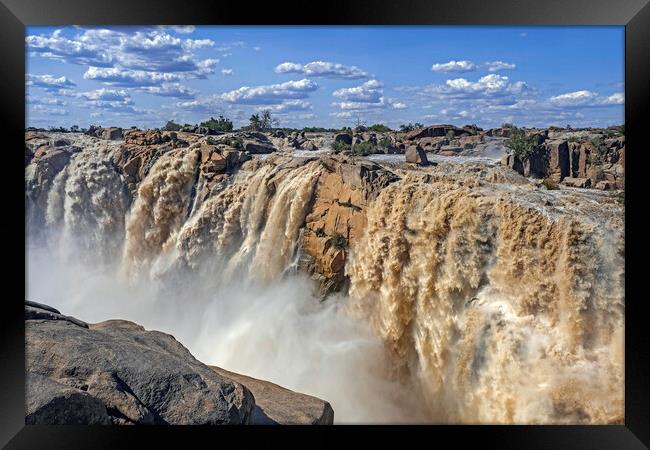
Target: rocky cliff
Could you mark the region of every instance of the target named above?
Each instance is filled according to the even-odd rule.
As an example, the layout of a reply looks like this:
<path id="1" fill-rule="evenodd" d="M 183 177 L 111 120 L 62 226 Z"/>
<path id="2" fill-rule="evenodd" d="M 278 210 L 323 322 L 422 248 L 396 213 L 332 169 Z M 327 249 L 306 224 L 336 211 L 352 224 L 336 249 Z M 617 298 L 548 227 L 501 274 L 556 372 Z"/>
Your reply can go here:
<path id="1" fill-rule="evenodd" d="M 294 392 L 271 383 L 226 371 L 217 367 L 209 367 L 196 360 L 173 336 L 156 331 L 148 331 L 138 324 L 123 320 L 112 320 L 91 324 L 63 315 L 57 309 L 27 301 L 25 309 L 26 341 L 26 424 L 102 424 L 203 425 L 230 424 L 332 424 L 334 415 L 329 403 L 310 396 Z"/>
<path id="2" fill-rule="evenodd" d="M 215 290 L 241 279 L 269 286 L 303 271 L 312 276 L 321 299 L 339 302 L 350 316 L 370 325 L 390 357 L 390 378 L 410 387 L 423 404 L 428 420 L 458 423 L 620 423 L 623 416 L 623 361 L 624 271 L 623 204 L 617 194 L 585 189 L 553 188 L 522 176 L 542 172 L 564 182 L 586 175 L 594 160 L 587 160 L 586 146 L 552 134 L 542 144 L 550 153 L 543 165 L 530 161 L 522 166 L 451 157 L 428 165 L 408 163 L 403 155 L 366 159 L 350 152 L 293 154 L 279 148 L 268 155 L 254 146 L 269 148 L 271 141 L 287 137 L 217 136 L 128 131 L 122 141 L 67 136 L 68 144 L 53 146 L 62 136 L 35 136 L 33 145 L 39 153 L 43 140 L 48 149 L 33 156 L 26 168 L 27 225 L 30 236 L 40 236 L 50 247 L 71 249 L 61 242 L 73 242 L 74 258 L 111 262 L 129 279 L 181 287 L 183 302 L 189 289 Z M 446 127 L 394 137 L 393 146 L 412 145 L 431 155 L 436 138 L 477 140 L 503 139 L 509 129 L 489 132 Z M 239 405 L 235 395 L 211 400 L 218 411 L 240 411 L 234 420 L 224 412 L 213 421 L 248 420 L 251 410 Z M 104 336 L 105 331 L 77 326 L 76 335 Z M 271 405 L 266 416 L 278 422 L 284 411 Z M 49 322 L 48 327 L 71 329 L 70 321 Z M 323 409 L 310 415 L 316 423 L 329 414 Z M 339 142 L 373 139 L 358 133 Z M 615 161 L 615 153 L 598 153 L 606 161 Z M 250 392 L 266 392 L 268 386 L 250 386 Z M 47 376 L 54 369 L 48 366 L 38 373 Z M 616 164 L 625 158 L 620 146 Z M 606 144 L 610 150 L 623 142 Z"/>

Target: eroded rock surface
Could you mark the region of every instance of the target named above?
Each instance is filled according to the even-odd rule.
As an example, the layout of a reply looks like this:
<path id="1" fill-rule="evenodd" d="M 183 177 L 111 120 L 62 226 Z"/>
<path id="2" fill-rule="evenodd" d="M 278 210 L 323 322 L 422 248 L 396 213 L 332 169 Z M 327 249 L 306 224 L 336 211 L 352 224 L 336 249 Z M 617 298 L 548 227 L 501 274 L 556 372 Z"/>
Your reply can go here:
<path id="1" fill-rule="evenodd" d="M 328 402 L 285 389 L 272 383 L 240 375 L 215 367 L 211 368 L 198 361 L 173 336 L 157 331 L 148 331 L 138 324 L 123 320 L 110 320 L 94 324 L 89 324 L 62 314 L 54 308 L 34 302 L 25 302 L 27 387 L 27 424 L 269 424 L 276 423 L 309 424 L 332 424 L 333 412 Z M 260 404 L 255 399 L 252 389 L 260 396 Z"/>

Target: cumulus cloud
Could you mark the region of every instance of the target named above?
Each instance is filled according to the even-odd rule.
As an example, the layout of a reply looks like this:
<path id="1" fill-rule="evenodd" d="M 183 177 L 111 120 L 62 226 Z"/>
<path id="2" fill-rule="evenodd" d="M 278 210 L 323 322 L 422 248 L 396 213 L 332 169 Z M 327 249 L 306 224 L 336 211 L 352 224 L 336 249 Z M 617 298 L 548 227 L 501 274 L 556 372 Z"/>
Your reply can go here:
<path id="1" fill-rule="evenodd" d="M 182 85 L 178 83 L 164 83 L 159 86 L 150 86 L 140 89 L 144 92 L 159 96 L 166 97 L 170 97 L 182 99 L 193 99 L 198 92 L 194 90 Z"/>
<path id="2" fill-rule="evenodd" d="M 342 101 L 332 103 L 332 105 L 343 110 L 360 110 L 391 107 L 395 109 L 403 109 L 407 107 L 405 103 L 386 98 L 383 91 L 383 83 L 375 79 L 371 79 L 359 86 L 339 89 L 333 92 L 332 95 L 342 99 Z"/>
<path id="3" fill-rule="evenodd" d="M 437 63 L 432 65 L 431 70 L 435 72 L 466 72 L 473 71 L 477 69 L 477 65 L 471 61 L 467 60 L 463 60 L 457 61 L 453 60 L 446 63 Z"/>
<path id="4" fill-rule="evenodd" d="M 194 51 L 202 48 L 214 46 L 214 41 L 207 39 L 186 39 L 171 35 L 162 28 L 131 32 L 109 29 L 89 29 L 72 37 L 64 36 L 62 30 L 57 30 L 50 35 L 32 35 L 26 37 L 27 48 L 29 52 L 43 57 L 60 60 L 69 63 L 101 68 L 128 69 L 155 72 L 182 72 L 193 73 L 194 77 L 205 76 L 207 67 L 213 66 L 216 60 L 200 60 L 195 56 Z"/>
<path id="5" fill-rule="evenodd" d="M 526 83 L 522 81 L 513 82 L 506 76 L 494 74 L 489 74 L 476 81 L 470 81 L 464 78 L 459 78 L 447 80 L 444 85 L 432 85 L 425 88 L 423 92 L 443 97 L 460 99 L 464 98 L 471 99 L 501 97 L 516 94 L 520 94 L 526 87 Z"/>
<path id="6" fill-rule="evenodd" d="M 299 73 L 311 77 L 318 77 L 346 79 L 353 79 L 368 78 L 369 74 L 355 66 L 347 66 L 339 63 L 320 61 L 314 61 L 303 65 L 291 62 L 285 62 L 276 66 L 275 73 Z"/>
<path id="7" fill-rule="evenodd" d="M 310 110 L 313 108 L 310 102 L 303 100 L 286 100 L 281 103 L 277 105 L 263 106 L 256 108 L 259 110 L 265 110 L 267 109 L 277 113 L 283 113 L 291 111 L 305 111 Z"/>
<path id="8" fill-rule="evenodd" d="M 579 106 L 588 104 L 593 102 L 597 98 L 598 94 L 594 92 L 586 90 L 580 90 L 559 95 L 551 97 L 550 102 L 556 105 L 561 106 Z"/>
<path id="9" fill-rule="evenodd" d="M 569 107 L 596 107 L 620 105 L 624 105 L 624 93 L 617 93 L 607 96 L 602 96 L 595 92 L 587 90 L 582 90 L 561 94 L 550 98 L 550 103 L 556 106 Z"/>
<path id="10" fill-rule="evenodd" d="M 125 86 L 142 86 L 153 85 L 165 82 L 173 82 L 181 79 L 180 75 L 172 73 L 156 72 L 139 71 L 117 68 L 107 68 L 89 67 L 84 74 L 84 79 L 99 81 L 109 84 Z"/>
<path id="11" fill-rule="evenodd" d="M 479 64 L 468 60 L 461 60 L 457 61 L 453 60 L 446 63 L 437 63 L 432 65 L 431 70 L 435 72 L 460 72 L 458 73 L 475 71 L 480 68 L 486 69 L 491 72 L 494 72 L 502 70 L 512 70 L 516 68 L 515 64 L 498 60 L 496 61 L 490 61 Z"/>
<path id="12" fill-rule="evenodd" d="M 221 97 L 224 101 L 231 103 L 256 105 L 277 104 L 281 103 L 287 99 L 302 99 L 307 98 L 309 94 L 317 89 L 318 85 L 313 81 L 306 79 L 302 79 L 278 84 L 257 86 L 253 87 L 243 86 L 235 90 L 222 94 Z"/>
<path id="13" fill-rule="evenodd" d="M 64 116 L 68 115 L 68 111 L 64 109 L 60 108 L 52 108 L 45 105 L 39 104 L 32 104 L 30 107 L 30 111 L 40 113 L 46 115 L 51 115 Z"/>
<path id="14" fill-rule="evenodd" d="M 499 71 L 502 70 L 512 70 L 516 69 L 516 65 L 514 63 L 510 63 L 502 61 L 493 61 L 491 62 L 486 62 L 485 61 L 484 66 L 488 71 L 493 72 Z"/>
<path id="15" fill-rule="evenodd" d="M 64 88 L 71 88 L 77 85 L 65 76 L 58 77 L 48 74 L 41 75 L 37 75 L 29 74 L 27 78 L 27 85 L 42 88 L 49 91 L 56 90 Z"/>
<path id="16" fill-rule="evenodd" d="M 603 104 L 606 105 L 620 105 L 624 104 L 625 98 L 624 93 L 615 93 L 603 99 Z"/>
<path id="17" fill-rule="evenodd" d="M 372 79 L 359 86 L 348 88 L 343 88 L 333 92 L 333 96 L 341 98 L 346 101 L 363 102 L 379 102 L 381 97 L 383 96 L 383 85 L 379 80 Z"/>
<path id="18" fill-rule="evenodd" d="M 119 101 L 122 101 L 130 96 L 125 90 L 117 90 L 102 88 L 93 91 L 83 92 L 80 93 L 79 96 L 89 100 Z"/>
<path id="19" fill-rule="evenodd" d="M 221 72 L 222 75 L 227 76 L 232 76 L 234 73 L 233 69 L 222 69 Z"/>
<path id="20" fill-rule="evenodd" d="M 191 25 L 187 25 L 183 26 L 178 25 L 176 26 L 170 26 L 171 29 L 180 34 L 190 34 L 194 32 L 195 30 L 195 26 Z"/>

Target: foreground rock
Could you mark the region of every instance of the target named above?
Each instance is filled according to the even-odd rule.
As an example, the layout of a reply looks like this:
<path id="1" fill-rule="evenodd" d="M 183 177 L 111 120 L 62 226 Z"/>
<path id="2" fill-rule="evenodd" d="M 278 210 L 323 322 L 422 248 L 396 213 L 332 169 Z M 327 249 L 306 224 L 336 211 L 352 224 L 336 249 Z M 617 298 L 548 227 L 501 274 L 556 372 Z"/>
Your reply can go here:
<path id="1" fill-rule="evenodd" d="M 222 376 L 238 382 L 247 387 L 253 394 L 256 405 L 253 416 L 253 424 L 260 425 L 280 424 L 285 425 L 305 424 L 316 425 L 325 425 L 332 424 L 334 415 L 333 409 L 329 403 L 318 398 L 292 391 L 270 382 L 257 379 L 225 370 L 215 366 L 209 366 L 216 372 Z"/>
<path id="2" fill-rule="evenodd" d="M 55 309 L 38 303 L 26 302 L 25 314 L 26 328 L 27 405 L 26 422 L 30 424 L 244 424 L 267 423 L 332 423 L 333 415 L 328 403 L 302 394 L 292 392 L 266 382 L 238 376 L 254 385 L 263 398 L 262 405 L 258 407 L 250 390 L 238 381 L 225 376 L 198 361 L 173 336 L 156 331 L 148 331 L 138 324 L 122 320 L 111 320 L 91 325 L 64 315 Z M 277 398 L 279 405 L 272 404 Z"/>

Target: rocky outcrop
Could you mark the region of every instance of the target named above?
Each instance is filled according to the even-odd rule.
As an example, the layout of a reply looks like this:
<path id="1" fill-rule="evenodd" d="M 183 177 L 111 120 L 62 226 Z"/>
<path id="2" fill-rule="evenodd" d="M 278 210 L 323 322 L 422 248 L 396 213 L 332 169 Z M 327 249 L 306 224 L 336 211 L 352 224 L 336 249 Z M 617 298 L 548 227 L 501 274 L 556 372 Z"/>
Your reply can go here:
<path id="1" fill-rule="evenodd" d="M 33 302 L 26 302 L 25 313 L 26 345 L 26 383 L 27 424 L 259 424 L 282 423 L 307 424 L 332 424 L 333 414 L 330 404 L 314 397 L 293 392 L 271 383 L 232 373 L 215 367 L 211 368 L 196 360 L 173 336 L 156 331 L 148 331 L 138 324 L 122 320 L 110 320 L 94 324 L 88 324 L 62 314 L 56 309 Z M 250 384 L 262 401 L 258 404 L 246 384 Z"/>
<path id="2" fill-rule="evenodd" d="M 462 129 L 452 125 L 433 125 L 427 127 L 416 129 L 405 134 L 404 138 L 410 141 L 428 137 L 440 137 L 449 135 L 458 136 L 471 134 L 466 130 Z"/>
<path id="3" fill-rule="evenodd" d="M 252 424 L 257 425 L 329 425 L 333 423 L 334 411 L 329 403 L 315 397 L 295 392 L 270 382 L 231 372 L 215 366 L 209 366 L 221 376 L 235 381 L 247 387 L 252 393 L 255 399 L 255 408 L 253 414 Z"/>
<path id="4" fill-rule="evenodd" d="M 113 127 L 105 129 L 104 129 L 101 134 L 101 138 L 107 140 L 119 140 L 123 139 L 123 132 L 121 128 Z"/>
<path id="5" fill-rule="evenodd" d="M 345 158 L 323 157 L 321 161 L 326 170 L 319 178 L 313 198 L 312 208 L 306 219 L 305 230 L 301 247 L 303 254 L 302 267 L 316 278 L 323 295 L 340 289 L 345 283 L 344 268 L 350 242 L 359 239 L 365 228 L 366 220 L 364 211 L 369 201 L 377 196 L 381 189 L 399 178 L 396 175 L 374 163 L 353 161 Z"/>
<path id="6" fill-rule="evenodd" d="M 406 150 L 405 154 L 406 162 L 425 166 L 429 164 L 429 162 L 425 152 L 420 145 L 410 145 Z"/>

